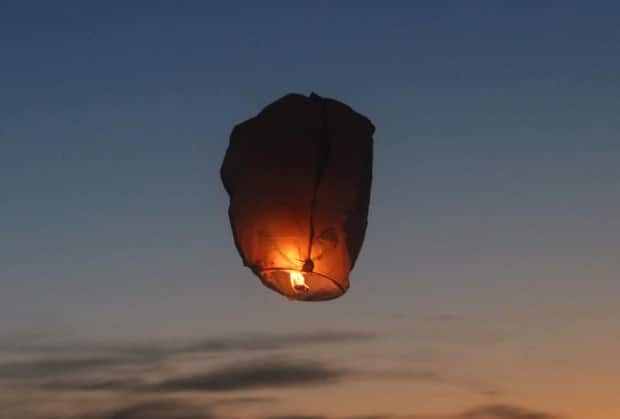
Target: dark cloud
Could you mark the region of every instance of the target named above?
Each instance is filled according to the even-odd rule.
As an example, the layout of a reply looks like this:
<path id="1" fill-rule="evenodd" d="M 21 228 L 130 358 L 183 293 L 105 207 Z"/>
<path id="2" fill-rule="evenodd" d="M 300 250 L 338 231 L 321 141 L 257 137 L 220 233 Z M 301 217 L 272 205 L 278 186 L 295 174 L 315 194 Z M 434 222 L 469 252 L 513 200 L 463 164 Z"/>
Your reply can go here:
<path id="1" fill-rule="evenodd" d="M 201 391 L 224 392 L 254 388 L 273 388 L 277 387 L 311 385 L 317 383 L 330 383 L 344 378 L 402 380 L 435 383 L 442 382 L 442 378 L 435 372 L 430 370 L 418 370 L 358 371 L 350 369 L 338 368 L 314 361 L 296 360 L 280 360 L 268 359 L 267 360 L 239 363 L 235 363 L 212 371 L 199 372 L 192 375 L 165 379 L 159 383 L 147 385 L 143 376 L 138 372 L 121 374 L 103 371 L 97 374 L 85 375 L 71 375 L 58 379 L 40 381 L 40 388 L 56 391 L 85 391 L 140 392 L 160 392 Z M 249 403 L 257 398 L 248 398 Z"/>
<path id="2" fill-rule="evenodd" d="M 496 405 L 485 405 L 477 406 L 459 414 L 444 416 L 407 416 L 384 414 L 374 414 L 368 415 L 347 417 L 341 419 L 562 419 L 558 416 L 548 413 L 529 410 L 525 408 L 512 405 L 494 404 Z M 286 416 L 273 416 L 262 419 L 331 419 L 331 417 L 318 415 L 290 415 Z"/>
<path id="3" fill-rule="evenodd" d="M 167 398 L 136 402 L 119 408 L 103 409 L 96 409 L 84 412 L 77 416 L 58 416 L 50 412 L 44 417 L 37 416 L 38 419 L 208 419 L 237 417 L 226 414 L 226 409 L 222 412 L 220 408 L 229 405 L 253 403 L 278 402 L 272 398 L 252 397 L 233 398 L 204 400 L 201 405 L 194 404 L 182 399 Z M 391 419 L 561 419 L 561 417 L 550 413 L 530 410 L 519 406 L 501 404 L 476 406 L 461 413 L 450 415 L 425 416 L 411 415 L 374 414 L 350 416 L 330 416 L 323 414 L 306 414 L 300 413 L 282 414 L 267 416 L 251 416 L 247 419 Z"/>
<path id="4" fill-rule="evenodd" d="M 233 364 L 207 373 L 167 380 L 153 387 L 154 389 L 162 391 L 208 391 L 221 392 L 251 389 L 302 386 L 316 384 L 327 384 L 338 380 L 350 373 L 345 370 L 332 368 L 318 362 L 282 360 L 266 360 L 240 364 Z"/>
<path id="5" fill-rule="evenodd" d="M 464 412 L 457 417 L 460 419 L 558 419 L 559 417 L 550 413 L 533 411 L 511 405 L 495 404 L 493 405 L 486 405 L 475 407 Z"/>
<path id="6" fill-rule="evenodd" d="M 270 416 L 262 419 L 328 419 L 328 417 L 327 416 L 317 415 L 287 415 L 283 416 Z"/>
<path id="7" fill-rule="evenodd" d="M 57 359 L 41 359 L 29 361 L 23 361 L 0 364 L 0 379 L 29 379 L 52 378 L 84 372 L 95 369 L 103 369 L 121 365 L 127 364 L 128 360 L 120 358 L 113 358 L 104 357 L 100 358 L 79 358 Z"/>
<path id="8" fill-rule="evenodd" d="M 27 340 L 20 347 L 20 353 L 31 356 L 29 360 L 14 361 L 0 364 L 0 385 L 3 381 L 18 384 L 34 385 L 47 389 L 81 391 L 122 391 L 135 390 L 143 386 L 143 372 L 149 369 L 160 368 L 167 362 L 175 362 L 175 357 L 186 355 L 206 357 L 210 354 L 217 354 L 231 352 L 281 350 L 297 346 L 302 346 L 360 342 L 374 338 L 372 334 L 350 331 L 320 331 L 306 334 L 279 334 L 235 336 L 215 338 L 196 342 L 140 343 L 118 343 L 76 342 L 52 343 L 47 340 L 33 339 L 29 344 Z M 201 387 L 201 380 L 205 380 L 206 387 L 221 391 L 235 387 L 225 379 L 220 386 L 211 384 L 210 374 L 180 380 L 175 380 L 165 384 L 174 387 Z M 290 369 L 292 382 L 312 382 L 311 366 Z M 240 375 L 242 384 L 259 383 L 240 371 L 233 370 L 231 373 Z M 320 366 L 314 373 L 321 378 L 333 379 L 338 374 L 330 374 Z M 264 375 L 257 377 L 272 386 L 278 379 L 265 371 Z M 276 373 L 278 368 L 273 368 L 271 372 Z M 258 369 L 255 374 L 263 371 Z M 269 365 L 262 367 L 268 369 Z"/>
<path id="9" fill-rule="evenodd" d="M 343 419 L 398 419 L 397 417 L 393 415 L 379 414 L 374 414 L 374 415 L 354 416 L 348 417 Z"/>
<path id="10" fill-rule="evenodd" d="M 357 375 L 354 371 L 337 368 L 316 361 L 298 360 L 283 360 L 267 359 L 258 361 L 235 363 L 209 371 L 196 373 L 192 375 L 165 379 L 159 383 L 147 384 L 143 376 L 139 375 L 115 377 L 105 371 L 100 374 L 89 376 L 68 376 L 58 379 L 43 381 L 39 384 L 41 388 L 52 391 L 107 391 L 127 393 L 132 392 L 140 393 L 159 392 L 168 392 L 172 393 L 188 391 L 219 392 L 229 392 L 239 390 L 267 388 L 273 388 L 333 383 L 347 376 Z M 258 398 L 246 398 L 248 402 L 256 402 Z"/>
<path id="11" fill-rule="evenodd" d="M 57 391 L 100 391 L 127 392 L 141 389 L 144 385 L 143 380 L 136 378 L 99 378 L 101 377 L 86 378 L 78 377 L 78 378 L 58 380 L 54 380 L 43 383 L 40 387 L 47 390 Z"/>
<path id="12" fill-rule="evenodd" d="M 59 415 L 52 412 L 42 415 L 28 415 L 27 418 L 32 419 L 143 419 L 215 419 L 220 417 L 213 414 L 208 406 L 201 406 L 181 400 L 169 399 L 163 399 L 159 400 L 152 400 L 130 403 L 121 407 L 111 408 L 102 407 L 85 410 L 78 414 L 70 415 L 65 414 Z"/>
<path id="13" fill-rule="evenodd" d="M 190 342 L 166 342 L 137 344 L 133 343 L 123 343 L 115 344 L 96 342 L 47 342 L 32 341 L 14 342 L 12 348 L 21 354 L 31 353 L 52 355 L 57 356 L 58 354 L 71 355 L 102 353 L 134 359 L 159 360 L 176 355 L 200 353 L 214 353 L 238 351 L 256 351 L 279 350 L 299 346 L 362 342 L 376 338 L 374 334 L 354 331 L 317 331 L 308 333 L 262 334 L 249 334 L 238 336 L 218 337 Z"/>
<path id="14" fill-rule="evenodd" d="M 105 413 L 88 416 L 88 419 L 183 419 L 214 419 L 215 417 L 205 408 L 201 408 L 184 402 L 173 400 L 168 400 L 164 401 L 155 401 L 142 403 L 123 408 Z"/>

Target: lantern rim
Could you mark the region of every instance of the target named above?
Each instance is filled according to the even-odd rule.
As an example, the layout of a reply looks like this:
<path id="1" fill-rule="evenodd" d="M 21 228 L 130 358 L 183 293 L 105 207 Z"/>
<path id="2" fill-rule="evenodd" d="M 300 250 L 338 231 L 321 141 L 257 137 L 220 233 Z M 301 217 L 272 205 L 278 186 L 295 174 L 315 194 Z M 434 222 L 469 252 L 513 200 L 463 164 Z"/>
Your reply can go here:
<path id="1" fill-rule="evenodd" d="M 348 289 L 348 278 L 345 278 L 345 285 L 327 275 L 315 271 L 311 272 L 304 272 L 303 270 L 291 268 L 280 268 L 276 267 L 263 269 L 256 273 L 264 285 L 291 300 L 300 301 L 325 301 L 334 299 L 343 295 Z M 288 280 L 284 281 L 278 281 L 272 278 L 274 273 L 291 273 L 297 272 L 303 274 L 307 281 L 310 289 L 309 293 L 296 292 L 289 286 L 283 286 L 281 282 L 288 283 Z"/>

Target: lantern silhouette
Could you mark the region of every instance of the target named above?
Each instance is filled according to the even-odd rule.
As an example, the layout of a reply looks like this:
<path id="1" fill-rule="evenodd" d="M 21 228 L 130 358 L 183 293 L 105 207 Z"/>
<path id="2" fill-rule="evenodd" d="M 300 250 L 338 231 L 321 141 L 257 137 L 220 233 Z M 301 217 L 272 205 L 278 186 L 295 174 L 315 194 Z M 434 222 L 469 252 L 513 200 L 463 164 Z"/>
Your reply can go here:
<path id="1" fill-rule="evenodd" d="M 313 93 L 309 97 L 297 94 L 288 94 L 264 108 L 258 115 L 234 127 L 221 169 L 222 182 L 230 197 L 229 215 L 235 243 L 245 265 L 251 269 L 266 286 L 292 300 L 316 301 L 337 298 L 349 289 L 349 275 L 359 254 L 366 231 L 372 174 L 373 124 L 365 117 L 339 101 L 320 97 Z"/>

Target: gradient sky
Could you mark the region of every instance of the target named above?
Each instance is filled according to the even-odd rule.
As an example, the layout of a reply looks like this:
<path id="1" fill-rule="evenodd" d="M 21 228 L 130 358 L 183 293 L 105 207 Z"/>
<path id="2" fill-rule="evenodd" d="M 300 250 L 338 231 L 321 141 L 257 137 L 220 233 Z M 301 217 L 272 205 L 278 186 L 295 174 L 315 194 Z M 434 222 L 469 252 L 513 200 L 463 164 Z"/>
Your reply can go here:
<path id="1" fill-rule="evenodd" d="M 615 2 L 349 2 L 80 2 L 2 1 L 0 11 L 0 419 L 61 418 L 172 419 L 302 417 L 331 418 L 366 417 L 489 419 L 615 419 L 620 417 L 620 163 L 620 6 Z M 326 303 L 292 303 L 264 287 L 242 264 L 233 244 L 219 169 L 232 128 L 287 92 L 312 93 L 344 101 L 376 124 L 373 191 L 366 240 L 345 297 Z"/>

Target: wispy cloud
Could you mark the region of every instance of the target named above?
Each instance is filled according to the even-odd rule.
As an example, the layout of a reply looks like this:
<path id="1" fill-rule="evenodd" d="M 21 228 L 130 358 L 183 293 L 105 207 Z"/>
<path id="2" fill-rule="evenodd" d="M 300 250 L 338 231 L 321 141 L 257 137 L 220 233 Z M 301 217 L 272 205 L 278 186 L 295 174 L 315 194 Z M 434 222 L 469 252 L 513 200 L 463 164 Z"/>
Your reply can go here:
<path id="1" fill-rule="evenodd" d="M 173 392 L 182 391 L 212 391 L 219 392 L 252 389 L 303 386 L 315 384 L 325 384 L 337 381 L 351 372 L 345 370 L 334 368 L 325 364 L 313 361 L 273 360 L 266 360 L 239 364 L 235 363 L 204 374 L 200 374 L 167 380 L 154 386 L 156 390 Z"/>
<path id="2" fill-rule="evenodd" d="M 344 418 L 345 419 L 393 419 L 397 419 L 397 417 L 393 415 L 380 414 L 376 414 L 374 415 L 353 416 L 352 416 Z"/>
<path id="3" fill-rule="evenodd" d="M 242 390 L 298 387 L 338 382 L 355 373 L 323 362 L 294 359 L 281 354 L 292 348 L 362 342 L 374 339 L 372 334 L 347 331 L 324 331 L 305 334 L 278 334 L 233 336 L 181 342 L 143 343 L 51 342 L 39 339 L 13 346 L 4 363 L 0 363 L 0 394 L 9 390 L 19 398 L 8 407 L 6 398 L 0 398 L 0 412 L 10 408 L 19 417 L 51 419 L 72 418 L 70 412 L 76 409 L 87 410 L 75 418 L 102 419 L 144 417 L 160 419 L 213 418 L 215 411 L 234 409 L 247 409 L 246 405 L 260 403 L 279 403 L 277 399 L 266 397 L 222 397 Z M 178 400 L 195 397 L 198 392 L 202 401 L 208 401 L 210 410 L 183 405 Z M 177 375 L 178 367 L 192 365 L 191 373 Z M 129 402 L 130 406 L 109 410 L 119 401 Z M 74 403 L 75 399 L 90 400 L 90 404 Z M 102 410 L 94 410 L 100 399 L 108 401 L 101 403 Z M 130 405 L 153 397 L 153 402 Z M 55 416 L 56 409 L 69 411 Z M 274 351 L 279 353 L 277 359 L 272 357 Z M 250 360 L 256 355 L 260 355 L 259 359 Z M 210 368 L 213 361 L 218 367 Z"/>
<path id="4" fill-rule="evenodd" d="M 138 357 L 144 359 L 158 359 L 181 354 L 234 352 L 235 351 L 262 351 L 286 349 L 301 346 L 363 342 L 375 339 L 376 335 L 368 332 L 348 331 L 332 331 L 328 330 L 305 333 L 249 334 L 234 336 L 224 336 L 186 342 L 164 343 L 121 343 L 115 344 L 96 342 L 70 341 L 59 342 L 24 339 L 20 342 L 11 341 L 10 345 L 0 339 L 0 350 L 22 354 L 55 354 L 72 355 L 88 353 L 103 353 L 134 358 Z"/>
<path id="5" fill-rule="evenodd" d="M 382 414 L 362 416 L 349 417 L 345 419 L 561 419 L 561 417 L 551 413 L 532 410 L 518 406 L 506 404 L 492 404 L 490 405 L 482 405 L 476 406 L 459 413 L 446 415 L 430 416 L 409 415 L 405 416 L 399 415 Z"/>
<path id="6" fill-rule="evenodd" d="M 559 417 L 550 413 L 534 411 L 512 405 L 495 404 L 491 405 L 477 406 L 462 413 L 457 417 L 460 419 L 558 419 Z"/>
<path id="7" fill-rule="evenodd" d="M 550 413 L 531 410 L 523 407 L 505 404 L 493 404 L 476 406 L 460 413 L 445 415 L 430 416 L 426 415 L 412 415 L 384 414 L 373 414 L 357 416 L 342 417 L 338 419 L 562 419 L 561 417 Z M 261 419 L 335 419 L 334 417 L 322 415 L 296 415 L 275 416 L 266 417 Z"/>
<path id="8" fill-rule="evenodd" d="M 193 405 L 183 401 L 171 400 L 160 401 L 144 402 L 104 413 L 98 413 L 88 416 L 88 419 L 183 419 L 213 419 L 216 417 L 206 408 Z"/>
<path id="9" fill-rule="evenodd" d="M 96 373 L 86 374 L 69 374 L 67 370 L 60 378 L 41 382 L 41 388 L 56 391 L 92 391 L 137 392 L 141 393 L 158 392 L 176 393 L 183 392 L 230 392 L 251 389 L 258 389 L 333 384 L 349 378 L 372 380 L 401 380 L 434 383 L 442 382 L 442 378 L 433 370 L 386 370 L 366 371 L 337 367 L 329 363 L 305 359 L 285 358 L 262 358 L 249 361 L 238 361 L 210 370 L 199 370 L 189 375 L 175 376 L 166 376 L 158 381 L 148 380 L 137 371 L 133 373 L 124 375 L 108 371 L 104 368 Z M 28 372 L 32 371 L 24 366 Z"/>
<path id="10" fill-rule="evenodd" d="M 140 391 L 145 386 L 143 378 L 107 378 L 103 372 L 103 377 L 99 376 L 85 378 L 81 377 L 67 378 L 48 381 L 40 384 L 40 388 L 45 390 L 57 392 L 70 391 L 90 392 L 95 391 L 126 392 Z"/>
<path id="11" fill-rule="evenodd" d="M 274 403 L 278 401 L 271 398 L 251 397 L 203 401 L 199 404 L 185 399 L 176 399 L 168 397 L 162 398 L 149 399 L 114 407 L 91 407 L 77 415 L 59 415 L 52 412 L 43 415 L 27 416 L 31 419 L 154 419 L 227 419 L 238 418 L 237 414 L 231 416 L 227 409 L 221 410 L 220 406 L 251 403 Z M 460 413 L 430 416 L 424 415 L 374 414 L 350 416 L 333 416 L 319 413 L 311 414 L 297 413 L 256 416 L 245 414 L 243 419 L 563 419 L 562 417 L 546 412 L 533 410 L 518 406 L 505 404 L 475 406 Z"/>
<path id="12" fill-rule="evenodd" d="M 60 376 L 70 375 L 96 369 L 98 370 L 127 364 L 134 361 L 123 358 L 109 357 L 79 357 L 77 358 L 55 359 L 38 359 L 30 361 L 21 361 L 3 364 L 0 365 L 0 379 L 25 379 L 23 380 L 54 378 Z"/>
<path id="13" fill-rule="evenodd" d="M 235 363 L 212 370 L 178 377 L 167 378 L 157 383 L 147 384 L 145 380 L 137 378 L 111 379 L 96 376 L 92 378 L 77 377 L 51 381 L 43 384 L 43 388 L 55 391 L 105 391 L 150 393 L 148 392 L 167 393 L 192 392 L 230 392 L 251 389 L 261 389 L 302 386 L 335 383 L 349 375 L 356 374 L 352 371 L 333 367 L 324 363 L 304 360 L 277 360 L 270 359 L 247 362 Z"/>
<path id="14" fill-rule="evenodd" d="M 50 382 L 63 388 L 76 388 L 78 381 L 65 379 L 77 375 L 81 376 L 84 390 L 123 388 L 127 385 L 133 386 L 136 382 L 127 382 L 123 378 L 124 386 L 111 373 L 116 370 L 132 370 L 157 367 L 167 361 L 173 362 L 176 357 L 187 355 L 207 357 L 211 354 L 225 354 L 233 352 L 247 352 L 284 350 L 299 346 L 320 345 L 361 342 L 373 339 L 374 335 L 367 333 L 344 331 L 321 331 L 307 334 L 276 334 L 221 337 L 186 343 L 114 344 L 104 344 L 79 342 L 43 343 L 37 340 L 30 347 L 27 341 L 21 346 L 20 355 L 28 357 L 24 360 L 0 363 L 0 382 L 5 381 L 40 382 L 49 386 Z M 94 381 L 88 375 L 92 373 L 98 375 Z"/>
<path id="15" fill-rule="evenodd" d="M 283 416 L 269 416 L 261 419 L 328 419 L 328 417 L 327 416 L 317 415 L 287 415 Z"/>
<path id="16" fill-rule="evenodd" d="M 236 397 L 239 391 L 278 389 L 334 384 L 353 379 L 394 379 L 446 384 L 450 382 L 431 368 L 388 370 L 367 370 L 364 362 L 358 362 L 354 368 L 347 368 L 324 361 L 298 359 L 280 353 L 297 347 L 364 342 L 374 339 L 375 335 L 365 333 L 324 331 L 307 334 L 252 335 L 223 337 L 183 343 L 141 344 L 68 344 L 44 347 L 40 346 L 31 355 L 25 350 L 21 360 L 0 364 L 0 390 L 15 388 L 14 383 L 26 388 L 20 397 L 27 404 L 29 391 L 33 390 L 43 397 L 58 400 L 68 396 L 83 397 L 85 392 L 106 392 L 109 401 L 99 406 L 77 406 L 86 409 L 79 419 L 207 419 L 222 418 L 221 413 L 255 403 L 265 403 L 263 410 L 280 401 L 271 397 Z M 375 414 L 346 419 L 560 419 L 555 415 L 512 405 L 494 404 L 478 406 L 456 414 L 430 417 Z M 266 416 L 246 419 L 335 419 L 320 412 Z M 198 362 L 192 373 L 176 375 L 171 373 L 179 363 L 196 362 L 198 358 Z M 54 414 L 53 409 L 41 419 L 65 419 L 72 416 Z M 192 393 L 199 393 L 203 405 L 190 404 L 185 400 L 197 400 L 197 395 Z M 213 355 L 217 355 L 218 367 L 208 368 Z M 113 408 L 118 400 L 128 404 Z M 273 357 L 271 351 L 279 351 L 278 358 Z M 220 364 L 226 358 L 237 361 Z M 260 357 L 247 360 L 248 355 Z M 233 353 L 230 359 L 222 355 Z M 10 406 L 14 410 L 20 406 Z"/>

